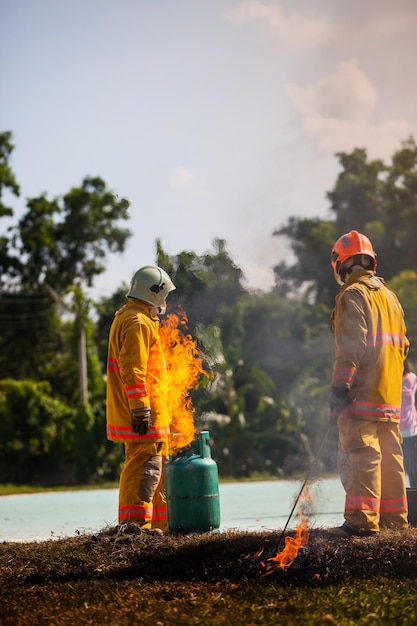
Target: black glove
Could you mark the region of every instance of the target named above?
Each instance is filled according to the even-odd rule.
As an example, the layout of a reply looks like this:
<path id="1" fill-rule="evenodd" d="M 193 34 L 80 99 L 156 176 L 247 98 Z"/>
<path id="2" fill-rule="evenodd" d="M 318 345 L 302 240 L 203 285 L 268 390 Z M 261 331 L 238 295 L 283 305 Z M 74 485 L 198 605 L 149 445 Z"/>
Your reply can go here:
<path id="1" fill-rule="evenodd" d="M 152 424 L 150 407 L 140 408 L 131 410 L 132 426 L 133 432 L 139 435 L 146 435 L 148 431 Z"/>
<path id="2" fill-rule="evenodd" d="M 349 391 L 347 388 L 331 387 L 330 400 L 329 422 L 335 425 L 340 414 L 350 403 Z"/>

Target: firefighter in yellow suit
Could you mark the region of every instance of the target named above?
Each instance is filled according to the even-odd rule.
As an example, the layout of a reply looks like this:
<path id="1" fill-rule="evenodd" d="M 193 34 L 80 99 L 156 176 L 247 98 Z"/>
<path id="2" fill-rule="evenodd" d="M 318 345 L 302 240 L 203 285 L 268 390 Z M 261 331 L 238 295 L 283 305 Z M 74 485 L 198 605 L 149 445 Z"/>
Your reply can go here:
<path id="1" fill-rule="evenodd" d="M 118 519 L 120 525 L 129 524 L 148 532 L 159 533 L 167 530 L 167 509 L 163 486 L 164 463 L 168 455 L 168 440 L 170 420 L 167 407 L 167 374 L 159 332 L 159 315 L 165 313 L 167 296 L 175 287 L 167 273 L 161 268 L 154 266 L 144 266 L 136 272 L 131 282 L 125 305 L 117 311 L 111 326 L 109 336 L 107 370 L 107 399 L 106 404 L 107 438 L 112 441 L 125 443 L 125 459 L 120 478 Z"/>
<path id="2" fill-rule="evenodd" d="M 343 525 L 329 530 L 334 536 L 376 535 L 382 527 L 405 529 L 408 525 L 406 489 L 399 423 L 401 404 L 403 366 L 409 347 L 402 308 L 395 294 L 386 287 L 383 279 L 375 276 L 376 256 L 369 238 L 354 230 L 339 238 L 332 249 L 331 262 L 336 280 L 341 286 L 332 316 L 335 345 L 335 359 L 331 387 L 329 421 L 337 424 L 339 435 L 338 463 L 341 480 L 345 490 L 345 521 Z"/>

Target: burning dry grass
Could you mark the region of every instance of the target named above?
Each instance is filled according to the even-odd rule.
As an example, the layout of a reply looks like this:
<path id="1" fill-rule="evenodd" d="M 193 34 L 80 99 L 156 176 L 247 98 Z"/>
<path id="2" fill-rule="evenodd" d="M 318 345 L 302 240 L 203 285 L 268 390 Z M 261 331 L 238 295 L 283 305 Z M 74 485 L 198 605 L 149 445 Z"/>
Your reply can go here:
<path id="1" fill-rule="evenodd" d="M 347 578 L 370 578 L 374 576 L 399 579 L 404 578 L 417 578 L 417 528 L 401 532 L 386 530 L 381 532 L 379 537 L 346 539 L 332 537 L 325 530 L 311 529 L 308 544 L 300 549 L 298 555 L 290 567 L 276 569 L 265 578 L 262 563 L 266 558 L 275 556 L 280 533 L 242 532 L 207 533 L 202 535 L 171 535 L 159 537 L 144 535 L 116 535 L 107 531 L 94 535 L 82 535 L 71 538 L 32 543 L 4 543 L 0 545 L 0 581 L 2 589 L 11 590 L 17 586 L 54 582 L 103 579 L 128 580 L 139 578 L 151 581 L 207 581 L 211 582 L 252 580 L 263 577 L 266 585 L 271 580 L 294 585 L 304 585 L 339 582 Z M 295 534 L 289 531 L 288 537 Z M 258 556 L 262 552 L 262 560 Z"/>
<path id="2" fill-rule="evenodd" d="M 80 624 L 153 624 L 160 626 L 187 624 L 243 624 L 380 624 L 391 618 L 398 624 L 415 624 L 417 616 L 414 585 L 417 574 L 417 528 L 411 528 L 405 532 L 383 531 L 378 538 L 333 538 L 325 530 L 311 529 L 307 545 L 300 548 L 292 566 L 276 568 L 266 577 L 261 559 L 276 555 L 281 533 L 264 533 L 230 532 L 198 535 L 172 535 L 163 537 L 116 534 L 109 529 L 98 534 L 34 543 L 0 543 L 0 624 L 17 626 L 41 624 L 67 625 Z"/>

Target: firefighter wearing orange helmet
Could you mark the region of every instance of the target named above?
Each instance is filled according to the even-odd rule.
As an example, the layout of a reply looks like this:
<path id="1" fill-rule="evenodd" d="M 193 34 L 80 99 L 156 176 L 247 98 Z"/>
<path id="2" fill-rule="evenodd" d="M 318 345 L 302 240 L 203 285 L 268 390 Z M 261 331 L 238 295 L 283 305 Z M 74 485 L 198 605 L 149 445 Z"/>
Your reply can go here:
<path id="1" fill-rule="evenodd" d="M 403 364 L 409 349 L 403 310 L 395 294 L 386 287 L 383 279 L 375 275 L 377 260 L 371 241 L 364 235 L 352 229 L 337 240 L 331 254 L 331 263 L 335 278 L 341 286 L 332 316 L 335 346 L 335 359 L 331 387 L 329 421 L 338 425 L 338 467 L 346 495 L 343 525 L 329 530 L 334 536 L 376 535 L 382 527 L 405 529 L 408 525 L 406 490 L 399 424 L 401 404 Z"/>
<path id="2" fill-rule="evenodd" d="M 166 311 L 166 298 L 175 287 L 167 273 L 161 268 L 154 266 L 144 266 L 135 273 L 126 297 L 127 302 L 115 315 L 109 334 L 107 369 L 107 400 L 106 405 L 107 439 L 125 444 L 125 460 L 120 478 L 118 519 L 121 526 L 126 524 L 141 530 L 155 533 L 167 530 L 167 509 L 163 486 L 163 474 L 164 462 L 168 455 L 168 441 L 170 418 L 167 407 L 167 380 L 166 367 L 159 332 L 159 315 Z"/>

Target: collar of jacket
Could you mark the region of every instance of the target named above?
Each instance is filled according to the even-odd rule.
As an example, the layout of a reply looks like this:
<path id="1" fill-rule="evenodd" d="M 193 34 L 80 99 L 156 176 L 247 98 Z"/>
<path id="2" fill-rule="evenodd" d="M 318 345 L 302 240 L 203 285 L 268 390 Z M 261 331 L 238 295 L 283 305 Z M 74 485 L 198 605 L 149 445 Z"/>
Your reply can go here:
<path id="1" fill-rule="evenodd" d="M 151 320 L 159 321 L 159 317 L 157 313 L 157 307 L 154 306 L 144 301 L 135 298 L 129 297 L 127 300 L 126 307 L 139 312 L 146 314 Z"/>
<path id="2" fill-rule="evenodd" d="M 383 278 L 375 276 L 374 272 L 370 270 L 358 270 L 349 275 L 349 277 L 341 288 L 340 293 L 341 293 L 350 286 L 357 283 L 361 283 L 365 285 L 372 290 L 377 290 L 381 288 L 381 286 L 385 284 Z"/>
<path id="3" fill-rule="evenodd" d="M 363 284 L 371 290 L 379 290 L 385 283 L 384 279 L 380 277 L 375 276 L 374 272 L 370 270 L 358 270 L 349 275 L 348 279 L 346 281 L 340 289 L 339 293 L 335 296 L 335 302 L 337 303 L 344 292 L 348 288 L 353 285 L 358 283 Z M 333 325 L 335 316 L 335 309 L 333 309 L 330 318 Z"/>

